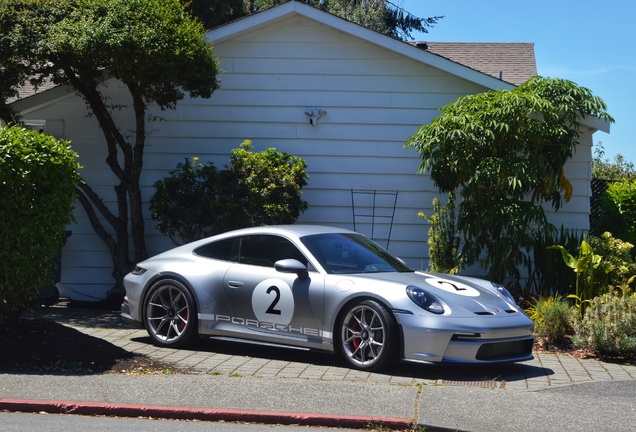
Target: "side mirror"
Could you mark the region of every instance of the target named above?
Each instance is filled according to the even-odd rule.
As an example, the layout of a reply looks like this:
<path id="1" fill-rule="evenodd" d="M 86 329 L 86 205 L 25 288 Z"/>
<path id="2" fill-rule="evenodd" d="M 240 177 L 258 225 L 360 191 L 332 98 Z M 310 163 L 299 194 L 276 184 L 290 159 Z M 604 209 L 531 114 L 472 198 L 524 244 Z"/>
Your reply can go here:
<path id="1" fill-rule="evenodd" d="M 277 271 L 283 273 L 295 273 L 299 278 L 303 280 L 308 278 L 308 271 L 306 266 L 299 261 L 294 259 L 286 259 L 275 262 L 274 266 Z"/>

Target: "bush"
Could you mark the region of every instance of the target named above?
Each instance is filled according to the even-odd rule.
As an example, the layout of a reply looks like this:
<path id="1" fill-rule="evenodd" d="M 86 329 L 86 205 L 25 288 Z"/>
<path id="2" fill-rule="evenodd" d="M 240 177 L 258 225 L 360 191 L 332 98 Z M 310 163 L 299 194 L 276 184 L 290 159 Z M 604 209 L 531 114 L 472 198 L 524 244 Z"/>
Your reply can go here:
<path id="1" fill-rule="evenodd" d="M 301 189 L 306 183 L 305 163 L 302 159 L 270 148 L 258 153 L 251 152 L 252 145 L 248 140 L 232 152 L 229 166 L 224 170 L 218 170 L 211 162 L 204 166 L 196 158 L 180 163 L 170 176 L 155 183 L 155 191 L 150 201 L 151 216 L 160 232 L 168 235 L 175 244 L 186 243 L 230 230 L 252 226 L 293 223 L 307 207 L 307 203 L 301 199 Z"/>
<path id="2" fill-rule="evenodd" d="M 636 180 L 624 180 L 611 183 L 601 197 L 600 202 L 600 215 L 597 222 L 598 227 L 604 231 L 610 231 L 616 238 L 633 243 L 636 241 Z"/>
<path id="3" fill-rule="evenodd" d="M 232 153 L 228 170 L 233 176 L 236 188 L 233 195 L 238 201 L 243 213 L 244 219 L 242 225 L 247 226 L 254 226 L 280 224 L 290 224 L 296 221 L 299 215 L 307 209 L 308 204 L 300 198 L 302 187 L 307 184 L 306 164 L 303 159 L 270 148 L 258 153 L 249 151 L 252 147 L 251 142 L 246 140 L 236 149 Z"/>
<path id="4" fill-rule="evenodd" d="M 184 163 L 179 163 L 174 171 L 170 171 L 170 176 L 154 183 L 155 191 L 150 200 L 151 218 L 157 222 L 156 227 L 160 232 L 169 236 L 173 243 L 179 245 L 181 241 L 186 243 L 222 232 L 226 224 L 225 219 L 231 219 L 232 208 L 237 204 L 223 202 L 223 187 L 230 182 L 224 181 L 227 173 L 220 171 L 211 163 L 205 166 L 198 162 L 198 157 L 191 160 L 186 158 Z"/>
<path id="5" fill-rule="evenodd" d="M 572 335 L 574 332 L 572 323 L 575 315 L 569 306 L 567 301 L 557 294 L 551 296 L 535 298 L 533 303 L 526 311 L 528 315 L 533 321 L 535 325 L 535 332 L 541 337 L 545 337 L 551 343 L 561 342 L 567 335 Z"/>
<path id="6" fill-rule="evenodd" d="M 431 272 L 453 274 L 457 272 L 459 264 L 457 257 L 459 247 L 460 239 L 459 233 L 456 229 L 455 204 L 455 194 L 451 192 L 448 199 L 446 206 L 442 206 L 437 198 L 433 198 L 433 206 L 434 212 L 432 216 L 427 216 L 421 211 L 418 216 L 428 220 L 431 226 L 428 232 L 429 258 L 429 268 Z"/>
<path id="7" fill-rule="evenodd" d="M 606 232 L 599 237 L 592 236 L 589 240 L 591 246 L 595 252 L 603 258 L 595 272 L 594 278 L 596 287 L 594 292 L 601 294 L 608 292 L 608 287 L 617 287 L 626 284 L 631 276 L 636 275 L 636 264 L 633 259 L 630 252 L 634 248 L 632 244 L 613 237 L 611 233 Z"/>
<path id="8" fill-rule="evenodd" d="M 576 346 L 588 346 L 595 350 L 598 354 L 605 355 L 632 356 L 636 354 L 636 294 L 628 294 L 629 288 L 625 286 L 619 291 L 613 291 L 593 299 L 587 309 L 584 318 L 576 324 L 576 335 L 573 339 Z"/>
<path id="9" fill-rule="evenodd" d="M 556 294 L 558 292 L 568 294 L 574 293 L 574 289 L 576 281 L 576 274 L 565 263 L 560 252 L 549 247 L 556 245 L 563 245 L 568 252 L 573 255 L 577 253 L 579 246 L 584 238 L 582 233 L 576 230 L 570 230 L 562 227 L 558 231 L 552 224 L 545 224 L 532 230 L 532 251 L 527 257 L 525 263 L 529 276 L 526 287 L 527 291 L 539 297 Z"/>
<path id="10" fill-rule="evenodd" d="M 17 319 L 30 302 L 38 296 L 41 289 L 52 283 L 55 266 L 54 260 L 66 238 L 64 229 L 73 219 L 73 203 L 76 197 L 76 186 L 79 180 L 77 156 L 66 143 L 49 136 L 17 127 L 0 128 L 0 322 L 7 322 Z"/>

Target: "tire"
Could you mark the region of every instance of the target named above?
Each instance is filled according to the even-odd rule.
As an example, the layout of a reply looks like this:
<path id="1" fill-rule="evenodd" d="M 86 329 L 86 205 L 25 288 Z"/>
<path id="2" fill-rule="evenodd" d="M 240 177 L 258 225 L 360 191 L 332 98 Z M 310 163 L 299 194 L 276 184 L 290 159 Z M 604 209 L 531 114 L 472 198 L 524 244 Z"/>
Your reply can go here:
<path id="1" fill-rule="evenodd" d="M 154 344 L 164 347 L 170 347 L 174 348 L 184 346 L 192 340 L 197 332 L 197 312 L 194 300 L 188 289 L 179 281 L 169 279 L 156 282 L 150 289 L 145 297 L 143 318 L 146 329 Z"/>
<path id="2" fill-rule="evenodd" d="M 337 336 L 337 347 L 344 360 L 353 368 L 365 371 L 374 371 L 387 367 L 396 361 L 399 351 L 399 344 L 397 326 L 393 318 L 385 308 L 373 300 L 364 300 L 353 304 L 343 311 L 336 331 L 334 332 Z"/>

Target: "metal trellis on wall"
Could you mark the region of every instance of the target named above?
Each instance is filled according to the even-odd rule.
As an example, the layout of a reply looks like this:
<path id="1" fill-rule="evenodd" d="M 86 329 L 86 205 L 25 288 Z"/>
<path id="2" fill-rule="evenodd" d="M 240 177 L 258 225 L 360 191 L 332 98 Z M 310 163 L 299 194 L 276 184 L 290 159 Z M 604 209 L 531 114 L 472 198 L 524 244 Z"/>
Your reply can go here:
<path id="1" fill-rule="evenodd" d="M 398 194 L 398 191 L 358 190 L 351 189 L 352 201 L 353 223 L 354 231 L 358 231 L 358 225 L 363 224 L 371 224 L 371 232 L 369 237 L 376 242 L 385 242 L 387 251 L 389 247 Z M 376 224 L 385 227 L 386 237 L 376 237 Z M 388 234 L 386 229 L 388 224 Z"/>

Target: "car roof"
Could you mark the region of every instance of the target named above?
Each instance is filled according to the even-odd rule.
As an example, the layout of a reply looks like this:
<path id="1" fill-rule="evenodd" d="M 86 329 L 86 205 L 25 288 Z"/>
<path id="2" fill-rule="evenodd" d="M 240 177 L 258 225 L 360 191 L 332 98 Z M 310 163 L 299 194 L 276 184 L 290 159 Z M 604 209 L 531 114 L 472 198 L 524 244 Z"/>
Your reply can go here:
<path id="1" fill-rule="evenodd" d="M 298 225 L 278 225 L 254 227 L 231 231 L 218 235 L 223 237 L 230 236 L 254 234 L 285 234 L 297 237 L 301 237 L 309 235 L 332 233 L 337 233 L 352 234 L 356 232 L 346 229 L 321 225 L 316 225 L 300 224 Z"/>

